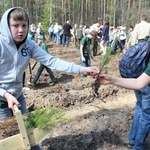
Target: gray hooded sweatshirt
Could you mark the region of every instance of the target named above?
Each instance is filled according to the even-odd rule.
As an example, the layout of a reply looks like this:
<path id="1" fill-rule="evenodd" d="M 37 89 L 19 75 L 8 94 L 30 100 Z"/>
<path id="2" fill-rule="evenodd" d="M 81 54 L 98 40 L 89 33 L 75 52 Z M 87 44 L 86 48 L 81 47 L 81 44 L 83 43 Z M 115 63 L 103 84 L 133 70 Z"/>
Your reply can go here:
<path id="1" fill-rule="evenodd" d="M 34 41 L 27 38 L 26 38 L 25 42 L 21 44 L 21 45 L 18 50 L 14 42 L 8 25 L 8 14 L 9 14 L 11 10 L 15 9 L 16 8 L 12 8 L 8 10 L 7 10 L 2 17 L 1 21 L 0 30 L 1 28 L 0 41 L 0 100 L 6 101 L 7 100 L 3 97 L 5 92 L 7 92 L 18 98 L 22 93 L 23 83 L 22 85 L 23 74 L 25 70 L 28 66 L 29 64 L 30 58 L 32 58 L 46 66 L 51 69 L 53 69 L 59 71 L 70 73 L 74 73 L 78 74 L 80 69 L 80 66 L 72 62 L 72 63 L 67 62 L 57 58 L 47 53 L 40 48 Z"/>

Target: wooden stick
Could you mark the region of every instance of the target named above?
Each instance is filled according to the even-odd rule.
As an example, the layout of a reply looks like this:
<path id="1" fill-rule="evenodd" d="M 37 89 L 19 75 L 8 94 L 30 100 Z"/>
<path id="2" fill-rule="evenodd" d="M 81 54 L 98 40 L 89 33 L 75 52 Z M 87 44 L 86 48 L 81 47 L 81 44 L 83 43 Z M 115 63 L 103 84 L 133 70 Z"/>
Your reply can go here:
<path id="1" fill-rule="evenodd" d="M 16 118 L 20 132 L 21 136 L 22 136 L 22 140 L 24 144 L 25 150 L 30 150 L 31 148 L 30 143 L 28 138 L 27 133 L 23 119 L 21 112 L 15 104 L 14 109 L 14 114 Z"/>

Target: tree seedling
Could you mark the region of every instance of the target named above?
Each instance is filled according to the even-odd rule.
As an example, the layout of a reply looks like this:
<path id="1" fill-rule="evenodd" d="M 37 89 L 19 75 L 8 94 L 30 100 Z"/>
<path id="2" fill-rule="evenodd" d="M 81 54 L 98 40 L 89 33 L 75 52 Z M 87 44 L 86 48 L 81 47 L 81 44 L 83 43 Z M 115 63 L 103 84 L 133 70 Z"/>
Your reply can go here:
<path id="1" fill-rule="evenodd" d="M 101 58 L 99 65 L 99 70 L 100 70 L 95 82 L 93 83 L 92 84 L 92 88 L 93 92 L 92 92 L 94 96 L 99 97 L 99 95 L 98 91 L 100 87 L 100 81 L 99 83 L 100 80 L 99 75 L 100 75 L 102 71 L 106 70 L 106 66 L 109 62 L 110 61 L 111 49 L 107 49 L 107 51 L 105 55 Z"/>

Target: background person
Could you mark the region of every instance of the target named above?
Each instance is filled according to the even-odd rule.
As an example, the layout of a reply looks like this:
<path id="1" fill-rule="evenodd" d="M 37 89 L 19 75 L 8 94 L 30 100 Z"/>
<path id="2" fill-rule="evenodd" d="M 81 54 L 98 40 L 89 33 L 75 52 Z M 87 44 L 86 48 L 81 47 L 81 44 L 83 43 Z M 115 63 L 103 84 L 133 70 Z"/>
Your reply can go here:
<path id="1" fill-rule="evenodd" d="M 97 38 L 93 38 L 92 40 L 92 44 L 93 56 L 96 56 L 97 54 L 98 40 L 99 39 L 101 38 L 97 36 Z M 97 32 L 98 34 L 100 32 L 101 24 L 98 22 L 94 24 L 90 27 L 90 31 L 94 31 L 93 30 Z"/>
<path id="2" fill-rule="evenodd" d="M 107 21 L 105 21 L 105 23 L 102 29 L 102 36 L 100 44 L 101 49 L 102 53 L 101 55 L 105 55 L 106 53 L 108 43 L 109 39 L 109 22 Z"/>
<path id="3" fill-rule="evenodd" d="M 136 41 L 139 41 L 143 39 L 145 39 L 146 36 L 150 36 L 150 23 L 147 22 L 147 15 L 146 14 L 142 14 L 140 20 L 142 21 L 140 23 L 135 26 L 134 31 L 134 44 L 138 42 Z"/>
<path id="4" fill-rule="evenodd" d="M 92 39 L 97 37 L 97 32 L 93 30 L 94 31 L 90 31 L 89 34 L 88 34 L 81 39 L 80 48 L 80 62 L 81 66 L 87 67 L 91 66 L 91 61 L 90 59 L 94 57 L 92 56 L 91 51 L 91 47 L 90 49 L 91 41 Z M 84 79 L 86 76 L 86 74 L 81 74 L 82 79 Z"/>
<path id="5" fill-rule="evenodd" d="M 40 76 L 44 69 L 46 69 L 47 73 L 49 73 L 49 74 L 51 81 L 49 84 L 51 86 L 55 84 L 57 80 L 56 79 L 53 73 L 50 68 L 47 67 L 42 64 L 41 63 L 34 78 L 31 83 L 29 81 L 28 83 L 29 85 L 33 85 L 34 86 L 38 80 Z M 48 53 L 49 53 L 48 50 L 48 48 L 44 41 L 44 37 L 41 35 L 37 37 L 38 41 L 38 44 L 42 49 Z"/>
<path id="6" fill-rule="evenodd" d="M 72 28 L 71 24 L 70 26 L 70 22 L 68 19 L 66 23 L 63 27 L 63 35 L 62 44 L 64 48 L 65 44 L 67 48 L 69 46 L 69 42 L 71 34 L 71 31 L 70 31 Z"/>

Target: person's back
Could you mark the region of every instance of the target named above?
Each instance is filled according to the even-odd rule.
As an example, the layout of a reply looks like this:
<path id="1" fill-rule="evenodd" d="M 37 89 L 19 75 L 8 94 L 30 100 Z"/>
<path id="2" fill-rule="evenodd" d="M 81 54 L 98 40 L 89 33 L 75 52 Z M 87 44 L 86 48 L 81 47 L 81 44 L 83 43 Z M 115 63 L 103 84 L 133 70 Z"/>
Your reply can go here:
<path id="1" fill-rule="evenodd" d="M 64 31 L 63 34 L 69 36 L 70 36 L 70 31 L 72 28 L 72 27 L 69 22 L 68 20 L 67 22 L 63 27 Z"/>
<path id="2" fill-rule="evenodd" d="M 101 49 L 102 53 L 101 55 L 105 55 L 106 53 L 107 46 L 109 38 L 109 22 L 107 21 L 105 21 L 105 24 L 102 29 L 102 36 L 100 44 Z"/>
<path id="3" fill-rule="evenodd" d="M 90 30 L 90 28 L 87 24 L 85 28 L 83 31 L 83 36 L 87 36 L 85 35 L 89 34 Z"/>
<path id="4" fill-rule="evenodd" d="M 70 23 L 68 19 L 66 23 L 63 27 L 63 38 L 62 43 L 64 48 L 65 44 L 67 48 L 69 46 L 69 42 L 71 34 L 70 35 L 71 31 L 70 30 L 72 29 L 72 25 L 71 27 Z"/>
<path id="5" fill-rule="evenodd" d="M 53 23 L 49 28 L 48 30 L 49 34 L 54 32 L 54 28 Z"/>
<path id="6" fill-rule="evenodd" d="M 126 28 L 124 27 L 120 27 L 119 34 L 119 39 L 122 40 L 126 39 L 127 37 L 126 32 Z"/>
<path id="7" fill-rule="evenodd" d="M 135 30 L 139 31 L 137 33 L 138 39 L 142 39 L 146 37 L 148 35 L 150 35 L 150 23 L 146 22 L 147 21 L 143 21 L 140 23 L 136 26 L 135 25 Z M 144 28 L 143 29 L 143 27 L 144 27 Z"/>
<path id="8" fill-rule="evenodd" d="M 56 44 L 57 45 L 61 44 L 60 43 L 60 39 L 59 41 L 60 35 L 59 36 L 60 28 L 58 23 L 57 22 L 54 26 L 54 41 Z"/>
<path id="9" fill-rule="evenodd" d="M 54 26 L 55 25 L 51 24 L 48 29 L 49 36 L 49 40 L 52 40 L 53 39 L 54 31 Z"/>
<path id="10" fill-rule="evenodd" d="M 60 28 L 59 30 L 59 26 L 57 22 L 54 26 L 54 33 L 55 33 L 59 32 Z"/>
<path id="11" fill-rule="evenodd" d="M 148 15 L 144 14 L 141 16 L 141 22 L 135 26 L 134 32 L 135 38 L 134 42 L 135 44 L 137 40 L 141 40 L 145 38 L 146 36 L 150 36 L 150 23 L 147 22 L 147 16 Z"/>
<path id="12" fill-rule="evenodd" d="M 81 40 L 83 36 L 83 32 L 82 25 L 80 25 L 80 27 L 76 29 L 76 38 L 79 40 Z"/>
<path id="13" fill-rule="evenodd" d="M 80 46 L 80 42 L 83 36 L 83 29 L 81 24 L 79 27 L 79 28 L 76 29 L 75 38 L 76 36 L 77 44 L 77 48 L 78 50 Z"/>

